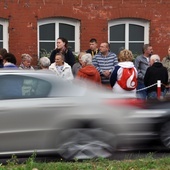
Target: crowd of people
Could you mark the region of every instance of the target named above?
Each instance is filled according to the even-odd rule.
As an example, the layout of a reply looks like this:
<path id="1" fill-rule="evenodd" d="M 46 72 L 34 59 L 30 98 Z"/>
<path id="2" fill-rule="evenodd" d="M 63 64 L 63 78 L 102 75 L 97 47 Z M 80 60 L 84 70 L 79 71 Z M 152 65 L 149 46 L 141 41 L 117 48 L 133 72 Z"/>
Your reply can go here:
<path id="1" fill-rule="evenodd" d="M 113 91 L 113 93 L 123 93 L 132 95 L 134 97 L 141 99 L 153 99 L 157 98 L 157 88 L 156 84 L 159 79 L 161 82 L 161 96 L 165 97 L 167 92 L 170 81 L 170 45 L 168 48 L 168 55 L 162 59 L 162 63 L 159 55 L 153 53 L 153 47 L 149 44 L 144 44 L 143 49 L 142 48 L 143 53 L 135 58 L 134 57 L 131 51 L 123 48 L 121 48 L 118 55 L 111 51 L 110 47 L 108 42 L 102 42 L 99 47 L 96 39 L 92 38 L 89 42 L 89 49 L 85 51 L 79 53 L 77 63 L 75 57 L 72 52 L 68 47 L 68 40 L 60 36 L 57 40 L 57 46 L 52 52 L 49 58 L 47 57 L 41 57 L 39 60 L 39 65 L 41 69 L 53 71 L 57 76 L 65 79 L 70 81 L 75 78 L 80 79 L 84 81 L 90 81 L 97 84 L 101 85 Z M 0 51 L 0 68 L 7 69 L 27 69 L 34 70 L 34 68 L 31 64 L 33 58 L 28 54 L 21 54 L 21 62 L 19 66 L 16 65 L 17 61 L 15 55 L 6 51 L 3 47 Z"/>

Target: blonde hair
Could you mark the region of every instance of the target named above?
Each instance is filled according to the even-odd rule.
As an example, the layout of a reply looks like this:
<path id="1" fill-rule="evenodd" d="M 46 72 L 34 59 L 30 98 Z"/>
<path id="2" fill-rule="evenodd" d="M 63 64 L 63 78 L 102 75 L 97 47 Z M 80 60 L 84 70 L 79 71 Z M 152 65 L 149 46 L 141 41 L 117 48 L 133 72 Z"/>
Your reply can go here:
<path id="1" fill-rule="evenodd" d="M 32 57 L 28 54 L 25 53 L 21 55 L 22 61 L 31 60 L 32 60 Z"/>
<path id="2" fill-rule="evenodd" d="M 80 52 L 78 56 L 78 60 L 80 58 L 85 54 L 87 53 L 85 52 Z"/>
<path id="3" fill-rule="evenodd" d="M 128 61 L 133 61 L 134 58 L 132 52 L 130 50 L 124 49 L 125 50 L 121 50 L 118 56 L 118 58 L 119 62 Z"/>

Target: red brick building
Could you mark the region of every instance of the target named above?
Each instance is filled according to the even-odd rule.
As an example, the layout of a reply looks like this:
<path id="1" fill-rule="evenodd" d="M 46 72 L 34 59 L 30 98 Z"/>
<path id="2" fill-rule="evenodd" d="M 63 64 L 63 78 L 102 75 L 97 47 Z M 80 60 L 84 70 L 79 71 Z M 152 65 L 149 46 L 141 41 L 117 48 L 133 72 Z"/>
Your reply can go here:
<path id="1" fill-rule="evenodd" d="M 99 44 L 104 41 L 110 42 L 112 51 L 117 53 L 120 47 L 124 47 L 133 51 L 133 53 L 141 53 L 141 48 L 144 43 L 151 43 L 155 53 L 159 54 L 161 58 L 167 54 L 167 49 L 170 43 L 170 17 L 169 12 L 170 4 L 170 0 L 5 0 L 0 2 L 0 48 L 4 47 L 5 48 L 16 56 L 19 64 L 20 62 L 20 57 L 22 53 L 29 53 L 34 59 L 33 65 L 36 65 L 38 58 L 42 55 L 43 50 L 49 52 L 55 48 L 55 40 L 60 36 L 67 38 L 69 42 L 69 46 L 76 52 L 83 51 L 89 48 L 89 40 L 92 38 L 96 38 Z"/>

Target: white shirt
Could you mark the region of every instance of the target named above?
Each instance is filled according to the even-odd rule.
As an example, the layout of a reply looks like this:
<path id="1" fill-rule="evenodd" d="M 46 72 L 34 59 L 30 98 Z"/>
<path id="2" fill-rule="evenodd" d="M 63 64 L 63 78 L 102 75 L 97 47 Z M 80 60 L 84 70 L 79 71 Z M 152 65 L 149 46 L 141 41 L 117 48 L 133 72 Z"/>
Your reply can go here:
<path id="1" fill-rule="evenodd" d="M 52 63 L 49 67 L 49 70 L 54 71 L 58 77 L 65 78 L 63 79 L 69 80 L 73 80 L 74 78 L 72 72 L 70 64 L 69 66 L 65 61 L 63 66 L 57 66 L 56 63 Z"/>

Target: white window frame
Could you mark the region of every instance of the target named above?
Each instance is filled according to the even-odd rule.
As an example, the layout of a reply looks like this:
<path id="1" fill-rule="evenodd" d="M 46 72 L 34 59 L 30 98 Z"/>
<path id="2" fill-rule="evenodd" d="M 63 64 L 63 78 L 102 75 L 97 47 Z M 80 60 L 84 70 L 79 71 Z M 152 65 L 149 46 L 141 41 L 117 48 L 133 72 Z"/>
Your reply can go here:
<path id="1" fill-rule="evenodd" d="M 108 22 L 108 42 L 111 43 L 125 43 L 125 48 L 128 49 L 129 49 L 129 43 L 141 43 L 148 44 L 149 42 L 149 21 L 145 20 L 135 19 L 116 19 L 118 20 L 113 20 Z M 129 41 L 129 25 L 131 24 L 141 26 L 145 27 L 144 28 L 144 41 Z M 125 24 L 125 41 L 110 41 L 110 27 L 118 25 L 122 25 L 120 24 Z"/>
<path id="2" fill-rule="evenodd" d="M 39 27 L 42 25 L 53 23 L 55 23 L 55 30 L 56 28 L 55 33 L 55 47 L 57 45 L 56 42 L 56 41 L 59 36 L 59 23 L 61 23 L 71 25 L 75 27 L 75 47 L 75 52 L 79 52 L 80 50 L 80 22 L 78 20 L 72 19 L 56 18 L 53 18 L 49 19 L 42 19 L 38 21 L 38 52 L 40 51 L 39 42 Z M 68 41 L 70 42 L 74 42 L 74 41 Z M 50 42 L 54 42 L 54 41 L 49 41 Z M 45 42 L 49 42 L 48 41 L 45 41 Z M 42 40 L 41 42 L 43 42 Z"/>
<path id="3" fill-rule="evenodd" d="M 5 48 L 8 52 L 9 44 L 8 46 L 9 38 L 8 27 L 9 25 L 8 20 L 4 19 L 1 19 L 0 17 L 0 25 L 4 26 L 3 27 L 3 40 L 0 40 L 0 42 L 3 42 L 3 48 Z"/>

